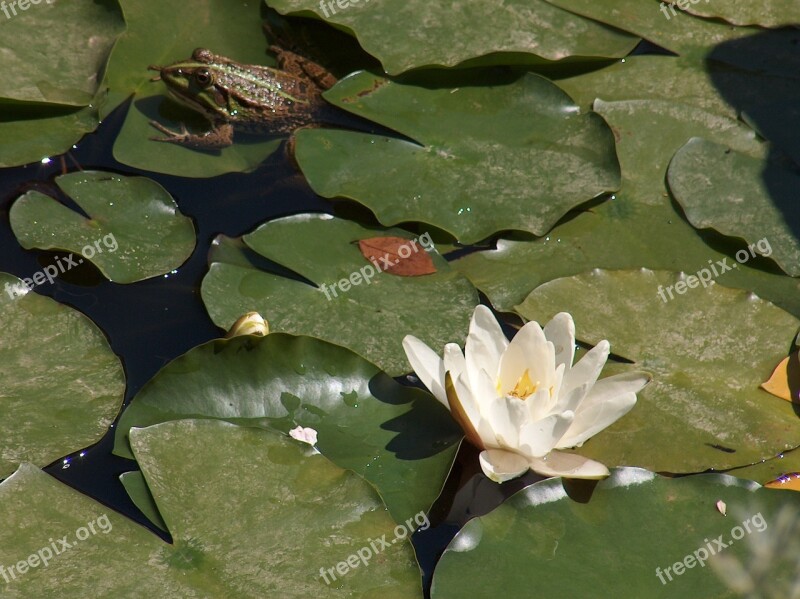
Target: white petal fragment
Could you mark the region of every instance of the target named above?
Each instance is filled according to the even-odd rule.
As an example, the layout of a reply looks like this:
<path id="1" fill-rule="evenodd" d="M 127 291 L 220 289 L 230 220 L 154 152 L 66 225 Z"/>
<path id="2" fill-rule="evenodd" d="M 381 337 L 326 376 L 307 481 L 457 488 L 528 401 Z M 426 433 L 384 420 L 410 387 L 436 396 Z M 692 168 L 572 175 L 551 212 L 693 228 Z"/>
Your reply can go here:
<path id="1" fill-rule="evenodd" d="M 317 443 L 318 433 L 314 428 L 298 426 L 290 431 L 289 430 L 289 435 L 293 438 L 297 440 L 308 444 L 314 447 Z"/>
<path id="2" fill-rule="evenodd" d="M 567 478 L 594 479 L 601 479 L 608 476 L 609 472 L 604 464 L 575 454 L 553 451 L 543 458 L 535 458 L 530 461 L 530 468 L 543 476 L 561 476 Z"/>
<path id="3" fill-rule="evenodd" d="M 495 482 L 500 483 L 516 478 L 528 471 L 529 467 L 529 461 L 524 457 L 515 453 L 499 449 L 489 449 L 481 452 L 479 458 L 480 464 L 483 471 L 486 476 Z"/>

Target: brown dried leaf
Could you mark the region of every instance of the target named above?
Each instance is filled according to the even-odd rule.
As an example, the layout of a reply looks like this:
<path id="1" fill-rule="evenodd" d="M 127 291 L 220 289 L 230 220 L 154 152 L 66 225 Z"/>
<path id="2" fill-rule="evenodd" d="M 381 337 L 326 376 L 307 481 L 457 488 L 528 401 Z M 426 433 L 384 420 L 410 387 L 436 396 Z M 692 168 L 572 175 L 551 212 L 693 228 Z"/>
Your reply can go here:
<path id="1" fill-rule="evenodd" d="M 386 237 L 375 237 L 358 241 L 359 248 L 363 256 L 369 260 L 378 270 L 399 276 L 418 276 L 432 274 L 438 271 L 423 245 L 419 243 L 416 239 L 412 240 L 396 237 Z"/>
<path id="2" fill-rule="evenodd" d="M 800 403 L 800 359 L 798 356 L 798 352 L 794 352 L 779 363 L 770 377 L 767 381 L 761 384 L 761 388 L 776 396 L 791 402 Z"/>

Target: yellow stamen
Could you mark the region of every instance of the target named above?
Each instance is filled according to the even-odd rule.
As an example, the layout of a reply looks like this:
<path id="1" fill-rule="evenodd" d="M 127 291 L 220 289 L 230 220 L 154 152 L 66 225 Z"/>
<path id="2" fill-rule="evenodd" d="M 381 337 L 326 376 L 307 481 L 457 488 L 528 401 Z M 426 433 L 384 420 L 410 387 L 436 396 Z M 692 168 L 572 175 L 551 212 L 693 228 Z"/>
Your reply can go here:
<path id="1" fill-rule="evenodd" d="M 518 380 L 514 388 L 508 394 L 521 399 L 525 399 L 536 391 L 541 381 L 537 381 L 534 385 L 530 378 L 528 369 L 526 369 L 523 374 Z"/>

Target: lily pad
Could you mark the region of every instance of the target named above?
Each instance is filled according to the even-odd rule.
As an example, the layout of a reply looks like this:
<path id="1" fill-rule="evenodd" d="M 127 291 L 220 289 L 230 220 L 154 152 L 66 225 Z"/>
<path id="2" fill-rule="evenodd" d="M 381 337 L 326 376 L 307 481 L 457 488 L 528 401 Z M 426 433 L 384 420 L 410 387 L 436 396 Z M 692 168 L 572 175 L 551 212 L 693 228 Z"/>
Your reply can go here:
<path id="1" fill-rule="evenodd" d="M 237 143 L 218 152 L 203 152 L 173 144 L 151 141 L 149 137 L 164 137 L 148 123 L 151 119 L 177 130 L 182 122 L 200 130 L 208 128 L 209 124 L 190 109 L 181 107 L 167 98 L 164 83 L 151 81 L 154 73 L 147 70 L 148 65 L 166 65 L 189 57 L 196 47 L 205 47 L 243 63 L 270 65 L 275 63 L 266 53 L 267 42 L 261 29 L 260 4 L 246 0 L 200 0 L 189 3 L 166 3 L 156 0 L 121 0 L 127 24 L 127 32 L 122 35 L 111 56 L 105 82 L 110 87 L 109 99 L 103 107 L 103 117 L 132 94 L 136 95 L 113 149 L 114 157 L 124 164 L 150 171 L 190 177 L 211 177 L 228 172 L 252 170 L 279 147 L 280 139 L 253 140 L 249 143 Z"/>
<path id="2" fill-rule="evenodd" d="M 507 0 L 500 11 L 495 5 L 479 0 L 466 0 L 457 6 L 435 3 L 424 0 L 383 0 L 376 2 L 354 0 L 350 3 L 321 3 L 311 0 L 270 0 L 268 4 L 283 14 L 312 15 L 353 33 L 366 51 L 379 59 L 389 74 L 396 74 L 415 68 L 435 66 L 456 66 L 482 56 L 481 64 L 532 64 L 569 59 L 593 59 L 626 56 L 640 40 L 633 36 L 555 7 L 543 0 Z"/>
<path id="3" fill-rule="evenodd" d="M 305 450 L 293 441 L 274 433 L 210 421 L 179 421 L 137 430 L 132 435 L 133 449 L 174 541 L 170 545 L 135 523 L 80 494 L 27 464 L 0 486 L 0 513 L 7 525 L 0 534 L 0 559 L 5 566 L 21 562 L 59 537 L 71 544 L 43 567 L 40 563 L 4 585 L 4 596 L 18 598 L 58 596 L 72 598 L 86 597 L 87 589 L 101 589 L 106 596 L 201 597 L 290 597 L 325 592 L 325 596 L 367 599 L 377 596 L 403 599 L 422 596 L 419 569 L 409 542 L 398 540 L 361 567 L 361 562 L 341 576 L 335 566 L 377 538 L 393 539 L 396 528 L 375 491 L 357 475 L 338 468 L 320 455 L 305 457 Z M 337 579 L 326 585 L 319 568 L 332 568 Z"/>
<path id="4" fill-rule="evenodd" d="M 737 242 L 709 244 L 674 207 L 665 184 L 667 168 L 675 152 L 692 136 L 700 135 L 751 156 L 766 156 L 768 149 L 748 127 L 732 118 L 679 101 L 646 99 L 610 102 L 596 100 L 595 108 L 610 124 L 618 140 L 617 149 L 623 176 L 622 189 L 612 199 L 557 226 L 544 238 L 535 240 L 499 239 L 496 250 L 477 252 L 451 263 L 483 291 L 497 309 L 509 311 L 535 287 L 555 278 L 577 274 L 596 267 L 614 269 L 644 267 L 693 273 L 717 260 L 733 260 L 741 245 Z M 800 317 L 800 282 L 784 276 L 767 260 L 750 260 L 735 269 L 721 274 L 717 281 L 726 286 L 752 290 Z"/>
<path id="5" fill-rule="evenodd" d="M 0 478 L 10 475 L 21 462 L 32 462 L 43 467 L 62 456 L 99 441 L 113 421 L 122 403 L 125 381 L 122 367 L 101 331 L 84 315 L 49 298 L 30 292 L 23 281 L 7 273 L 0 273 L 0 380 L 0 419 L 2 423 L 0 471 Z"/>
<path id="6" fill-rule="evenodd" d="M 167 527 L 163 520 L 153 497 L 148 487 L 143 474 L 139 471 L 128 471 L 119 476 L 120 481 L 131 499 L 140 511 L 156 526 L 160 529 L 166 532 Z"/>
<path id="7" fill-rule="evenodd" d="M 60 108 L 0 103 L 0 140 L 0 168 L 17 166 L 34 162 L 66 152 L 85 134 L 94 130 L 98 126 L 97 112 L 94 107 L 78 108 Z"/>
<path id="8" fill-rule="evenodd" d="M 763 4 L 745 0 L 727 0 L 726 2 L 696 3 L 686 3 L 686 12 L 707 18 L 722 19 L 735 25 L 757 25 L 763 27 L 778 27 L 800 23 L 800 6 L 793 0 L 773 0 Z M 677 3 L 673 0 L 665 0 L 672 5 Z"/>
<path id="9" fill-rule="evenodd" d="M 800 421 L 789 403 L 774 397 L 759 388 L 788 350 L 787 332 L 795 333 L 800 323 L 798 319 L 750 293 L 713 284 L 712 267 L 722 269 L 722 265 L 708 265 L 707 273 L 689 276 L 661 271 L 596 271 L 550 281 L 534 290 L 515 310 L 525 318 L 545 322 L 558 312 L 569 311 L 575 318 L 578 337 L 591 345 L 608 338 L 613 353 L 636 362 L 636 368 L 651 372 L 654 380 L 638 394 L 638 403 L 631 412 L 581 447 L 581 454 L 609 465 L 638 465 L 652 470 L 681 473 L 748 465 L 800 445 Z M 701 285 L 700 276 L 708 285 Z"/>
<path id="10" fill-rule="evenodd" d="M 196 240 L 192 220 L 182 215 L 169 193 L 155 181 L 144 177 L 127 177 L 103 171 L 82 171 L 57 177 L 56 182 L 62 191 L 71 197 L 90 217 L 85 217 L 52 198 L 37 191 L 29 191 L 15 201 L 10 211 L 11 228 L 24 248 L 61 249 L 84 256 L 75 260 L 78 264 L 90 259 L 108 279 L 121 283 L 130 283 L 166 273 L 177 268 L 192 254 Z"/>
<path id="11" fill-rule="evenodd" d="M 272 333 L 262 338 L 244 336 L 205 343 L 169 364 L 137 394 L 118 422 L 114 453 L 133 458 L 127 443 L 130 429 L 182 418 L 220 419 L 248 426 L 278 429 L 286 433 L 298 425 L 318 430 L 318 450 L 338 465 L 356 472 L 376 486 L 398 522 L 430 507 L 443 485 L 462 435 L 445 408 L 422 391 L 399 385 L 371 364 L 346 349 L 311 338 Z"/>
<path id="12" fill-rule="evenodd" d="M 597 598 L 640 597 L 717 599 L 737 597 L 714 572 L 707 561 L 719 552 L 748 561 L 761 535 L 770 535 L 784 505 L 797 505 L 790 492 L 773 492 L 751 482 L 719 474 L 670 479 L 636 468 L 616 469 L 591 491 L 586 485 L 570 486 L 562 479 L 547 479 L 524 488 L 488 515 L 472 519 L 453 539 L 437 565 L 433 580 L 432 599 L 450 599 L 491 596 L 500 587 L 507 596 L 528 596 L 534 584 L 537 598 L 552 599 L 568 596 Z M 774 557 L 768 577 L 786 580 L 793 576 L 794 556 L 784 560 Z M 727 518 L 718 511 L 714 504 L 721 499 L 727 504 Z"/>
<path id="13" fill-rule="evenodd" d="M 72 106 L 88 106 L 98 87 L 98 79 L 114 42 L 125 26 L 119 6 L 115 0 L 73 0 L 67 1 L 39 0 L 35 2 L 10 2 L 2 6 L 0 17 L 0 54 L 3 58 L 3 86 L 0 97 L 11 100 Z"/>
<path id="14" fill-rule="evenodd" d="M 677 151 L 669 166 L 668 179 L 670 190 L 683 208 L 688 220 L 697 228 L 713 228 L 722 234 L 744 239 L 763 254 L 772 258 L 790 276 L 800 276 L 800 232 L 797 228 L 800 217 L 796 194 L 800 183 L 800 175 L 796 167 L 780 156 L 766 162 L 717 143 L 699 138 L 693 138 Z M 746 261 L 748 250 L 741 250 Z"/>
<path id="15" fill-rule="evenodd" d="M 241 264 L 247 258 L 239 248 L 215 249 L 211 254 L 209 271 L 201 285 L 202 298 L 213 321 L 226 331 L 244 313 L 256 311 L 269 321 L 271 330 L 316 337 L 351 349 L 395 377 L 410 370 L 402 345 L 402 337 L 411 333 L 434 347 L 462 337 L 478 299 L 475 288 L 434 251 L 428 252 L 438 271 L 434 274 L 418 277 L 399 277 L 376 269 L 374 264 L 361 254 L 357 242 L 380 234 L 413 239 L 408 232 L 397 229 L 379 231 L 323 214 L 301 214 L 264 223 L 241 240 L 257 253 L 246 267 Z M 258 265 L 263 256 L 299 275 L 303 280 L 275 274 Z M 425 251 L 423 235 L 415 239 L 417 251 Z M 231 244 L 223 239 L 215 242 L 216 248 L 225 248 Z"/>
<path id="16" fill-rule="evenodd" d="M 533 73 L 499 80 L 490 85 L 471 79 L 467 85 L 426 87 L 394 82 L 362 71 L 342 80 L 325 94 L 329 102 L 411 137 L 421 144 L 340 130 L 310 129 L 297 131 L 296 159 L 313 189 L 323 197 L 345 197 L 366 205 L 387 227 L 406 221 L 422 221 L 447 231 L 463 243 L 474 243 L 506 228 L 544 234 L 571 209 L 619 186 L 619 170 L 610 129 L 596 113 L 580 110 L 571 99 L 548 80 Z"/>
<path id="17" fill-rule="evenodd" d="M 664 48 L 680 54 L 703 55 L 715 46 L 726 41 L 758 33 L 758 28 L 733 27 L 729 24 L 716 21 L 696 18 L 679 9 L 670 10 L 669 4 L 656 0 L 614 0 L 603 2 L 588 0 L 547 0 L 551 4 L 585 17 L 590 18 L 646 39 Z"/>

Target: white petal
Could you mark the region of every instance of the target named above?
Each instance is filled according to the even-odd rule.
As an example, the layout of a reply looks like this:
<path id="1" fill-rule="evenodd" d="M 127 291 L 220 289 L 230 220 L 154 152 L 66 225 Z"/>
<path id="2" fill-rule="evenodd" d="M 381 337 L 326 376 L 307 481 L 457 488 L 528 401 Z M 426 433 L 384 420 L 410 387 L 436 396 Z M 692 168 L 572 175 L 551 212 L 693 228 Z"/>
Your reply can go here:
<path id="1" fill-rule="evenodd" d="M 554 414 L 543 419 L 525 424 L 521 427 L 519 434 L 519 451 L 531 457 L 542 457 L 551 451 L 569 428 L 574 417 L 574 412 L 566 412 L 559 414 Z"/>
<path id="2" fill-rule="evenodd" d="M 499 380 L 501 394 L 507 394 L 513 390 L 520 377 L 528 370 L 528 375 L 532 383 L 548 388 L 552 385 L 555 377 L 554 349 L 553 344 L 547 341 L 541 328 L 537 322 L 533 321 L 524 325 L 513 338 L 500 360 Z"/>
<path id="3" fill-rule="evenodd" d="M 445 345 L 443 358 L 444 368 L 446 372 L 450 372 L 451 376 L 454 380 L 464 372 L 466 367 L 464 356 L 458 344 L 453 343 L 449 343 Z"/>
<path id="4" fill-rule="evenodd" d="M 554 316 L 551 320 L 544 328 L 545 337 L 554 344 L 555 352 L 555 362 L 556 366 L 563 364 L 568 368 L 572 366 L 575 350 L 575 327 L 573 319 L 569 313 L 561 312 Z"/>
<path id="5" fill-rule="evenodd" d="M 444 364 L 441 358 L 434 351 L 421 341 L 412 335 L 406 335 L 403 340 L 403 347 L 410 364 L 417 376 L 423 384 L 439 401 L 448 406 L 444 385 Z"/>
<path id="6" fill-rule="evenodd" d="M 627 393 L 606 400 L 601 403 L 596 403 L 585 410 L 581 410 L 580 420 L 577 416 L 570 427 L 559 441 L 555 447 L 561 449 L 578 446 L 628 413 L 634 406 L 636 402 L 636 393 Z"/>
<path id="7" fill-rule="evenodd" d="M 496 398 L 487 405 L 482 406 L 482 410 L 490 424 L 499 445 L 504 447 L 515 448 L 519 446 L 519 432 L 521 428 L 529 419 L 525 400 L 514 397 L 502 396 Z"/>
<path id="8" fill-rule="evenodd" d="M 650 374 L 643 372 L 628 372 L 602 379 L 597 382 L 576 410 L 575 418 L 571 427 L 557 446 L 561 448 L 579 445 L 598 432 L 610 425 L 633 408 L 636 402 L 636 392 L 640 391 L 651 379 Z"/>
<path id="9" fill-rule="evenodd" d="M 479 458 L 481 467 L 485 475 L 492 480 L 499 483 L 518 477 L 525 473 L 529 468 L 529 461 L 524 457 L 517 454 L 499 449 L 489 449 L 481 452 Z"/>
<path id="10" fill-rule="evenodd" d="M 606 478 L 609 474 L 609 470 L 601 463 L 575 454 L 553 451 L 543 458 L 534 458 L 530 460 L 530 468 L 539 474 L 546 476 L 560 476 L 568 478 L 595 479 Z"/>
<path id="11" fill-rule="evenodd" d="M 477 398 L 466 383 L 466 376 L 463 374 L 453 381 L 458 400 L 465 415 L 473 429 L 480 439 L 482 446 L 480 449 L 490 446 L 497 446 L 497 440 L 493 430 L 488 419 L 484 418 L 481 413 Z"/>
<path id="12" fill-rule="evenodd" d="M 494 381 L 498 374 L 500 359 L 508 345 L 508 341 L 496 319 L 489 308 L 483 305 L 478 305 L 473 312 L 468 336 L 465 345 L 465 352 L 467 368 L 469 373 L 475 373 L 482 369 L 486 370 Z M 474 385 L 475 381 L 469 383 Z"/>
<path id="13" fill-rule="evenodd" d="M 610 352 L 610 346 L 607 340 L 603 340 L 590 350 L 570 369 L 565 373 L 560 392 L 562 394 L 568 394 L 577 389 L 583 386 L 584 388 L 579 397 L 578 402 L 588 393 L 600 374 Z"/>

